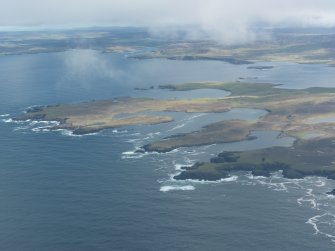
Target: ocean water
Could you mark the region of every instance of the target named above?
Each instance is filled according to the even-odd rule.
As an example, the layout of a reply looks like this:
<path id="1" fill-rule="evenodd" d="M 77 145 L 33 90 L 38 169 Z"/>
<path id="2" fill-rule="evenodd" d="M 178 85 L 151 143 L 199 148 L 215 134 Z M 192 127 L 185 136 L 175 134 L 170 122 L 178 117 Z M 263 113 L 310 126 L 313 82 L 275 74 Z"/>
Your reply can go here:
<path id="1" fill-rule="evenodd" d="M 30 121 L 14 123 L 9 119 L 33 105 L 41 105 L 125 96 L 140 96 L 166 98 L 186 98 L 204 96 L 218 97 L 228 95 L 223 91 L 174 92 L 162 90 L 134 91 L 134 87 L 147 87 L 154 85 L 192 81 L 218 80 L 233 81 L 242 77 L 249 81 L 270 82 L 283 85 L 288 88 L 301 88 L 315 85 L 324 86 L 333 86 L 334 68 L 318 65 L 307 65 L 276 63 L 274 69 L 264 71 L 247 69 L 247 66 L 205 61 L 133 60 L 121 54 L 103 54 L 93 51 L 74 50 L 62 53 L 9 56 L 0 56 L 0 250 L 70 250 L 293 250 L 335 250 L 335 198 L 324 193 L 335 188 L 335 181 L 317 177 L 310 177 L 300 180 L 283 179 L 280 172 L 274 173 L 271 178 L 256 177 L 244 172 L 233 173 L 231 177 L 217 182 L 173 181 L 172 176 L 179 172 L 181 166 L 190 165 L 198 161 L 206 160 L 224 150 L 247 150 L 275 145 L 288 146 L 294 142 L 292 138 L 277 138 L 277 132 L 256 132 L 256 140 L 189 148 L 183 148 L 164 154 L 140 154 L 135 152 L 138 147 L 151 141 L 173 134 L 196 130 L 207 123 L 234 118 L 254 119 L 266 113 L 260 110 L 240 109 L 218 114 L 197 114 L 174 113 L 175 121 L 161 125 L 125 127 L 85 136 L 74 136 L 67 131 L 49 132 L 50 123 Z M 258 65 L 271 65 L 259 61 Z"/>

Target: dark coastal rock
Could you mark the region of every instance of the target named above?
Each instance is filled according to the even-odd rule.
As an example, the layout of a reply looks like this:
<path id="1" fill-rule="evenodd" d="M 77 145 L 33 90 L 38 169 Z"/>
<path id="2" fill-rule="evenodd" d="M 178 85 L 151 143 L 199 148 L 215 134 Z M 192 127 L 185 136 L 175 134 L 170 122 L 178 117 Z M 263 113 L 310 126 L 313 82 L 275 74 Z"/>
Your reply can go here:
<path id="1" fill-rule="evenodd" d="M 167 136 L 162 139 L 172 139 L 181 137 L 187 135 L 187 133 L 178 133 L 168 136 Z"/>
<path id="2" fill-rule="evenodd" d="M 285 164 L 286 163 L 275 162 L 273 163 L 263 163 L 259 165 L 256 165 L 252 171 L 252 174 L 255 176 L 259 176 L 270 177 L 272 171 L 273 172 L 281 170 L 286 171 L 290 169 L 289 165 Z"/>
<path id="3" fill-rule="evenodd" d="M 286 164 L 287 163 L 278 162 L 275 162 L 271 163 L 262 163 L 261 166 L 262 169 L 265 169 L 269 171 L 289 170 L 291 168 L 290 165 Z"/>
<path id="4" fill-rule="evenodd" d="M 221 157 L 214 157 L 210 159 L 210 162 L 213 163 L 224 163 L 225 161 L 225 159 Z"/>
<path id="5" fill-rule="evenodd" d="M 327 176 L 328 179 L 332 179 L 335 180 L 335 172 L 332 173 L 328 175 Z"/>
<path id="6" fill-rule="evenodd" d="M 190 166 L 184 166 L 180 168 L 183 170 L 190 171 L 191 170 L 195 170 L 204 163 L 202 162 L 196 162 L 194 165 Z"/>
<path id="7" fill-rule="evenodd" d="M 196 180 L 215 181 L 220 180 L 220 179 L 229 177 L 228 173 L 226 172 L 199 172 L 189 171 L 185 171 L 176 176 L 172 177 L 177 180 L 185 180 L 189 179 Z"/>
<path id="8" fill-rule="evenodd" d="M 210 162 L 213 163 L 217 163 L 232 162 L 236 162 L 240 157 L 237 153 L 233 152 L 223 152 L 219 154 L 218 157 L 211 158 Z"/>
<path id="9" fill-rule="evenodd" d="M 282 173 L 285 178 L 292 179 L 303 179 L 306 175 L 301 172 L 298 171 L 293 169 L 287 169 L 282 171 L 284 172 Z"/>
<path id="10" fill-rule="evenodd" d="M 83 128 L 79 128 L 75 129 L 71 132 L 75 135 L 83 135 L 88 134 L 95 133 L 101 130 L 101 129 L 84 128 Z"/>
<path id="11" fill-rule="evenodd" d="M 214 164 L 219 164 L 213 167 L 212 166 L 206 167 L 206 163 L 199 162 L 190 167 L 183 167 L 183 172 L 175 177 L 175 179 L 185 180 L 186 179 L 208 180 L 212 181 L 217 180 L 228 177 L 231 172 L 238 171 L 244 171 L 251 172 L 255 176 L 259 176 L 270 177 L 272 172 L 283 170 L 285 178 L 303 178 L 306 174 L 298 172 L 292 169 L 288 164 L 280 162 L 265 162 L 260 164 L 238 163 L 239 155 L 237 152 L 225 152 L 217 156 L 221 157 L 212 158 L 211 161 Z M 220 165 L 222 162 L 222 166 Z"/>
<path id="12" fill-rule="evenodd" d="M 143 149 L 147 152 L 153 152 L 164 153 L 169 152 L 175 149 L 173 148 L 161 148 L 155 147 L 151 144 L 147 144 L 147 145 L 142 146 L 142 150 Z"/>
<path id="13" fill-rule="evenodd" d="M 325 193 L 328 195 L 334 195 L 335 197 L 335 189 L 332 190 L 332 191 Z"/>
<path id="14" fill-rule="evenodd" d="M 43 106 L 32 106 L 34 107 L 29 107 L 26 111 L 26 113 L 28 113 L 41 112 L 43 110 Z"/>
<path id="15" fill-rule="evenodd" d="M 268 170 L 260 169 L 256 169 L 252 171 L 252 175 L 257 176 L 270 177 L 271 174 L 270 173 Z"/>

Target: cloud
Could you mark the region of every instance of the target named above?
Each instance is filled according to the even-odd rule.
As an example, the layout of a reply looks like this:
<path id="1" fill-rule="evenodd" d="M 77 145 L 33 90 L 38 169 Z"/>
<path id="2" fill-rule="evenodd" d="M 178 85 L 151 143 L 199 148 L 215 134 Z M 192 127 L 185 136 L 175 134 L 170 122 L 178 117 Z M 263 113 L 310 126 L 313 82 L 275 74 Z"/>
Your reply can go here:
<path id="1" fill-rule="evenodd" d="M 53 0 L 49 1 L 41 0 L 0 0 L 1 4 L 0 15 L 0 26 L 79 26 L 104 25 L 147 26 L 156 31 L 168 27 L 177 27 L 187 25 L 199 27 L 218 40 L 228 43 L 234 43 L 240 41 L 251 41 L 258 35 L 250 29 L 260 24 L 271 27 L 294 26 L 308 27 L 312 26 L 335 27 L 335 0 L 329 0 L 235 0 L 117 0 Z"/>
<path id="2" fill-rule="evenodd" d="M 103 54 L 93 50 L 72 50 L 65 54 L 65 57 L 61 57 L 64 62 L 65 73 L 61 77 L 58 83 L 58 87 L 63 87 L 70 84 L 73 82 L 79 82 L 79 86 L 84 89 L 87 90 L 91 89 L 96 84 L 97 80 L 102 82 L 111 81 L 117 80 L 123 77 L 124 73 L 121 69 L 111 62 L 104 58 Z"/>

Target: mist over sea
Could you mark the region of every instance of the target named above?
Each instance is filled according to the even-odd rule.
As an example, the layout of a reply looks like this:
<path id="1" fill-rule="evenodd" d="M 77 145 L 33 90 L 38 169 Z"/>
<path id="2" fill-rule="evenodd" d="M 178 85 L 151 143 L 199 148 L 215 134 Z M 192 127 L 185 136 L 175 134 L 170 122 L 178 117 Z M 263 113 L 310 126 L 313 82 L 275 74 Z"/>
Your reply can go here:
<path id="1" fill-rule="evenodd" d="M 144 60 L 131 59 L 124 54 L 103 54 L 89 50 L 74 50 L 69 52 L 7 56 L 0 56 L 0 250 L 48 251 L 73 250 L 240 250 L 308 250 L 329 251 L 335 249 L 335 198 L 325 193 L 335 188 L 335 181 L 317 177 L 309 177 L 302 180 L 290 180 L 282 178 L 281 173 L 275 173 L 269 178 L 253 176 L 245 172 L 233 173 L 231 177 L 217 182 L 176 181 L 171 178 L 184 166 L 207 160 L 223 150 L 244 150 L 274 146 L 289 146 L 295 141 L 291 138 L 278 138 L 275 132 L 258 132 L 256 140 L 234 143 L 179 149 L 163 154 L 150 154 L 136 153 L 137 148 L 147 143 L 170 135 L 197 130 L 209 123 L 231 118 L 252 119 L 264 115 L 264 111 L 251 109 L 236 109 L 226 113 L 213 114 L 195 113 L 170 113 L 176 117 L 174 122 L 152 126 L 135 126 L 106 130 L 93 135 L 75 136 L 67 131 L 48 131 L 52 123 L 35 121 L 13 122 L 10 118 L 21 113 L 30 106 L 77 102 L 95 99 L 105 99 L 123 96 L 162 98 L 223 97 L 230 93 L 216 90 L 200 90 L 188 92 L 175 92 L 159 89 L 136 91 L 134 87 L 138 88 L 195 81 L 239 81 L 281 84 L 278 88 L 303 88 L 315 86 L 334 87 L 335 68 L 322 65 L 309 65 L 286 63 L 257 62 L 256 65 L 271 65 L 275 68 L 267 70 L 247 69 L 247 65 L 233 65 L 221 62 L 207 61 L 176 61 L 160 59 Z"/>

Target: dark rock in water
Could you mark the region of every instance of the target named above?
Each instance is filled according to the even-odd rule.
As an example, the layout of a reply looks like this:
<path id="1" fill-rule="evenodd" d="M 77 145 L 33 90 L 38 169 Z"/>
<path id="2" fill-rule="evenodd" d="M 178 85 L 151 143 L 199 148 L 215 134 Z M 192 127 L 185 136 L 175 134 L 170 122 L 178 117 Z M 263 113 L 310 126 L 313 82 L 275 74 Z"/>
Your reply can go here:
<path id="1" fill-rule="evenodd" d="M 270 176 L 270 172 L 268 170 L 256 169 L 252 171 L 252 175 L 257 176 L 271 177 Z"/>
<path id="2" fill-rule="evenodd" d="M 225 159 L 221 157 L 214 157 L 210 159 L 210 162 L 213 163 L 224 163 L 225 161 Z"/>
<path id="3" fill-rule="evenodd" d="M 161 148 L 155 147 L 151 144 L 147 144 L 147 145 L 142 146 L 142 150 L 143 149 L 147 152 L 153 152 L 164 153 L 172 151 L 175 148 Z"/>
<path id="4" fill-rule="evenodd" d="M 285 178 L 294 179 L 301 179 L 305 177 L 306 176 L 302 173 L 296 170 L 292 169 L 286 169 L 284 170 L 283 171 L 283 175 Z"/>
<path id="5" fill-rule="evenodd" d="M 43 106 L 35 106 L 28 108 L 26 111 L 26 113 L 28 113 L 41 112 L 43 110 Z"/>
<path id="6" fill-rule="evenodd" d="M 220 179 L 229 177 L 228 173 L 226 172 L 199 172 L 185 171 L 176 176 L 172 177 L 177 180 L 185 180 L 189 179 L 198 180 L 215 181 L 220 180 Z"/>
<path id="7" fill-rule="evenodd" d="M 94 133 L 101 131 L 99 129 L 85 128 L 78 128 L 74 130 L 71 132 L 75 135 L 82 135 Z"/>
<path id="8" fill-rule="evenodd" d="M 332 191 L 325 193 L 329 195 L 334 195 L 335 197 L 335 189 L 332 190 Z"/>

